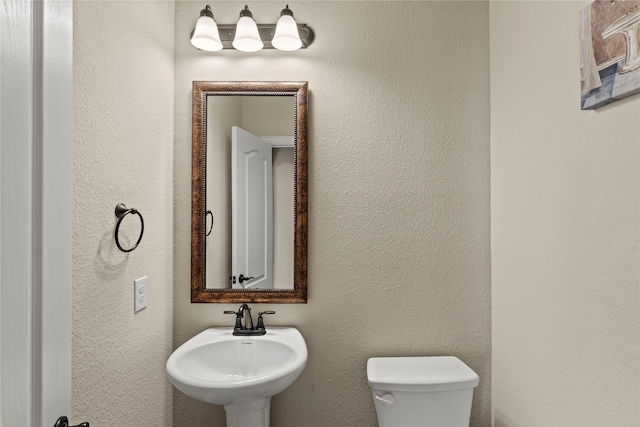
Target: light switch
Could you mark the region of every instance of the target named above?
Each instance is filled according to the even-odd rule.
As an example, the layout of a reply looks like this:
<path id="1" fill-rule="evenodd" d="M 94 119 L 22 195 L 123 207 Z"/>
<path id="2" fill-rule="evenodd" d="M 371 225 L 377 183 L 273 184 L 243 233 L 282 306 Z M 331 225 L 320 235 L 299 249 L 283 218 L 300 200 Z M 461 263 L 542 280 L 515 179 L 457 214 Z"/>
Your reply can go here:
<path id="1" fill-rule="evenodd" d="M 134 312 L 137 312 L 147 307 L 148 303 L 148 278 L 149 277 L 145 276 L 134 281 Z"/>

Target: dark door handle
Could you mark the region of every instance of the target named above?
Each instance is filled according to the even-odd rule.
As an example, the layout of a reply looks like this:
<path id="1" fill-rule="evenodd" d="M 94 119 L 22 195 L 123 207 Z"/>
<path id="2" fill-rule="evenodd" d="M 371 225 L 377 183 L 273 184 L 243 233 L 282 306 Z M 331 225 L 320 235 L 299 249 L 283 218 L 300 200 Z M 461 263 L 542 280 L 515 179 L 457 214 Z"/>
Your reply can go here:
<path id="1" fill-rule="evenodd" d="M 238 279 L 238 280 L 241 285 L 244 281 L 248 281 L 254 279 L 254 277 L 246 277 L 242 274 L 241 273 Z"/>
<path id="2" fill-rule="evenodd" d="M 61 416 L 56 422 L 53 427 L 90 427 L 89 422 L 85 422 L 81 423 L 76 426 L 70 426 L 69 423 L 68 418 L 65 416 Z"/>

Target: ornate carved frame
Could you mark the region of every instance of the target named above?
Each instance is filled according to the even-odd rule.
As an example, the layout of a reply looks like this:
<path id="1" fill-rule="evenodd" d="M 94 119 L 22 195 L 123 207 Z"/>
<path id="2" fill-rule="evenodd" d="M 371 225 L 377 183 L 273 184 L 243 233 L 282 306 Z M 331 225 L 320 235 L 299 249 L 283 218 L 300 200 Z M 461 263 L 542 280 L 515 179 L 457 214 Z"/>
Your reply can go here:
<path id="1" fill-rule="evenodd" d="M 308 107 L 307 100 L 308 82 L 216 82 L 194 81 L 193 85 L 192 98 L 192 185 L 191 248 L 191 303 L 307 303 L 307 263 L 308 197 L 308 127 L 307 123 Z M 294 272 L 294 289 L 264 290 L 214 289 L 205 287 L 206 273 L 205 231 L 206 227 L 206 99 L 211 95 L 294 96 L 296 120 L 295 135 L 295 158 Z"/>

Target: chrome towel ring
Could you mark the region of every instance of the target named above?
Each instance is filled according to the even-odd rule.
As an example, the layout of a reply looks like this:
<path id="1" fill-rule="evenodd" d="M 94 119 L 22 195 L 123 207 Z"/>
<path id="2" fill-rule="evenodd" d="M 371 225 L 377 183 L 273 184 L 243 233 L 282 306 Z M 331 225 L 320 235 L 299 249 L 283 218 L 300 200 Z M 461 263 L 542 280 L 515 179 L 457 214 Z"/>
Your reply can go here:
<path id="1" fill-rule="evenodd" d="M 144 221 L 142 216 L 139 211 L 133 208 L 127 208 L 123 203 L 119 203 L 115 209 L 115 214 L 118 219 L 117 224 L 115 230 L 115 241 L 118 248 L 123 252 L 130 252 L 136 249 L 142 238 L 144 230 Z M 128 213 L 136 214 L 140 217 L 141 227 L 140 235 L 137 241 L 134 246 L 129 249 L 124 249 L 120 244 L 118 235 L 120 226 L 122 221 Z"/>

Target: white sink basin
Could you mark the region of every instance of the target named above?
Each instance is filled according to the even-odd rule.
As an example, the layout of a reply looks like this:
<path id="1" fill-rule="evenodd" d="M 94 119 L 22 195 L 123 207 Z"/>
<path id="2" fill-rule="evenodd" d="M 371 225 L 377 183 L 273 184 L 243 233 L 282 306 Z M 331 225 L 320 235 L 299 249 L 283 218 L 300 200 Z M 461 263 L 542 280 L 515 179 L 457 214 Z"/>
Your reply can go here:
<path id="1" fill-rule="evenodd" d="M 208 403 L 225 405 L 228 427 L 236 425 L 244 427 L 269 425 L 269 406 L 271 396 L 281 392 L 294 382 L 305 367 L 308 355 L 305 341 L 299 331 L 292 327 L 270 327 L 264 336 L 232 336 L 232 328 L 210 328 L 193 337 L 173 352 L 167 361 L 166 368 L 170 382 L 179 390 L 191 397 Z"/>

